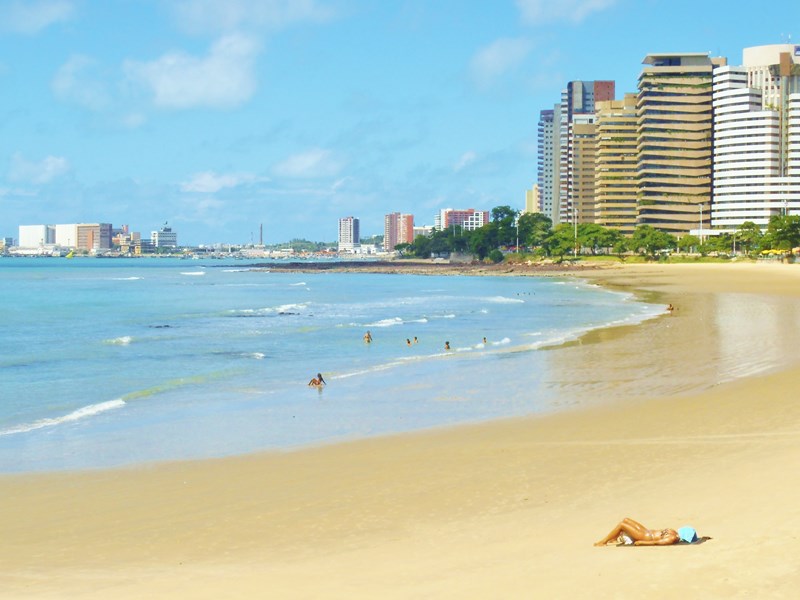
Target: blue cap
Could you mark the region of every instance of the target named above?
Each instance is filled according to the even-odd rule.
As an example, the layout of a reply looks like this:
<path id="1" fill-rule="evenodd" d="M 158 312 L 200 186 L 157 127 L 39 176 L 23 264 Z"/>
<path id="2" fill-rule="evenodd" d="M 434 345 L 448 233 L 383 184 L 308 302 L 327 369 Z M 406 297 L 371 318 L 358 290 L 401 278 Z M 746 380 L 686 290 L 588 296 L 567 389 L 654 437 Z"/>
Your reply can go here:
<path id="1" fill-rule="evenodd" d="M 686 526 L 679 528 L 677 532 L 681 540 L 688 543 L 692 543 L 698 540 L 697 533 L 695 529 L 689 526 Z"/>

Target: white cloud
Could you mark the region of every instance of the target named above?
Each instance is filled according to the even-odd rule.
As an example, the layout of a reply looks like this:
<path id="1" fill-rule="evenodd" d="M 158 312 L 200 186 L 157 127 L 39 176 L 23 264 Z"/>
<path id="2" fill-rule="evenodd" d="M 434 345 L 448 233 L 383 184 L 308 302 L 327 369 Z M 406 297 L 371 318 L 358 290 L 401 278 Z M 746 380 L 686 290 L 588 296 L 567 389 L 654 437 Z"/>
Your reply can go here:
<path id="1" fill-rule="evenodd" d="M 532 44 L 529 40 L 521 39 L 502 38 L 479 50 L 471 61 L 471 73 L 478 86 L 485 87 L 498 77 L 518 66 L 525 60 L 532 48 Z"/>
<path id="2" fill-rule="evenodd" d="M 599 12 L 612 7 L 616 4 L 618 0 L 561 0 L 557 1 L 549 0 L 515 0 L 522 15 L 523 20 L 531 24 L 539 24 L 548 22 L 565 20 L 575 23 L 580 23 L 593 12 Z"/>
<path id="3" fill-rule="evenodd" d="M 92 110 L 100 110 L 108 106 L 110 99 L 109 94 L 104 85 L 87 73 L 97 64 L 95 60 L 83 55 L 73 55 L 66 63 L 59 68 L 51 83 L 53 91 L 59 99 L 76 103 Z"/>
<path id="4" fill-rule="evenodd" d="M 472 151 L 468 151 L 462 155 L 452 169 L 456 172 L 460 171 L 469 165 L 473 163 L 477 158 L 477 154 Z"/>
<path id="5" fill-rule="evenodd" d="M 74 5 L 72 1 L 66 0 L 41 0 L 35 1 L 9 0 L 0 3 L 0 29 L 17 33 L 28 34 L 35 34 L 53 24 L 69 19 L 74 11 Z"/>
<path id="6" fill-rule="evenodd" d="M 199 58 L 180 52 L 169 53 L 151 62 L 126 61 L 123 69 L 130 80 L 144 86 L 152 93 L 155 105 L 164 108 L 191 108 L 196 107 L 229 108 L 238 106 L 250 99 L 256 90 L 255 59 L 260 49 L 259 44 L 249 37 L 237 33 L 219 39 L 212 46 L 208 56 Z"/>
<path id="7" fill-rule="evenodd" d="M 185 192 L 208 193 L 215 193 L 223 189 L 237 187 L 241 185 L 263 180 L 251 174 L 219 174 L 209 171 L 194 174 L 189 181 L 181 183 L 181 190 Z"/>
<path id="8" fill-rule="evenodd" d="M 45 184 L 58 177 L 63 175 L 69 171 L 69 162 L 64 157 L 48 156 L 40 161 L 30 161 L 24 158 L 20 153 L 15 153 L 11 159 L 11 163 L 8 174 L 8 179 L 12 181 L 35 184 Z"/>
<path id="9" fill-rule="evenodd" d="M 334 176 L 339 173 L 343 165 L 330 151 L 318 148 L 314 148 L 306 152 L 293 155 L 274 166 L 274 172 L 279 175 L 288 177 L 307 178 Z"/>
<path id="10" fill-rule="evenodd" d="M 280 29 L 296 22 L 324 22 L 333 16 L 333 10 L 322 6 L 315 0 L 227 0 L 223 2 L 219 0 L 181 0 L 171 5 L 180 26 L 189 31 L 199 33 L 211 33 L 228 32 L 250 28 Z"/>

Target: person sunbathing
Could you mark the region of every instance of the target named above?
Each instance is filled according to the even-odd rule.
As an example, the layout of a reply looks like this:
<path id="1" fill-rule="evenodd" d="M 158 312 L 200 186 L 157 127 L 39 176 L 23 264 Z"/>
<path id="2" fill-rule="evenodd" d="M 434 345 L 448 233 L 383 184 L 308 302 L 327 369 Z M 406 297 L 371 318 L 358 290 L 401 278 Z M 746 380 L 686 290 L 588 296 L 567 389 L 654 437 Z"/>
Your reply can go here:
<path id="1" fill-rule="evenodd" d="M 629 543 L 625 537 L 632 541 L 633 545 L 657 545 L 661 546 L 674 544 L 681 539 L 677 531 L 672 529 L 654 530 L 648 529 L 640 523 L 630 518 L 624 518 L 608 535 L 594 544 L 596 546 L 604 546 L 613 540 L 616 541 L 622 538 L 624 543 Z"/>

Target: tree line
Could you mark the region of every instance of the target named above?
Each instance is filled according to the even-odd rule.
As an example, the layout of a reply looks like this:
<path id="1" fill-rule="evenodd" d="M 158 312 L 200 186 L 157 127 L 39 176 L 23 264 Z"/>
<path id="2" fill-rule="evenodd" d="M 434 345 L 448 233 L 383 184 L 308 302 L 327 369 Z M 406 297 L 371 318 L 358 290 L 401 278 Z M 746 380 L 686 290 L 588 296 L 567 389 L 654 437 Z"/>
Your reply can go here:
<path id="1" fill-rule="evenodd" d="M 589 223 L 575 225 L 564 223 L 554 226 L 550 218 L 540 213 L 522 213 L 505 205 L 492 208 L 490 222 L 477 229 L 467 230 L 458 225 L 435 231 L 430 235 L 418 235 L 411 244 L 399 244 L 394 248 L 405 256 L 427 258 L 457 253 L 470 254 L 479 260 L 502 261 L 506 253 L 512 251 L 529 253 L 562 261 L 568 256 L 611 254 L 623 255 L 632 253 L 654 258 L 675 251 L 707 254 L 757 254 L 764 250 L 775 250 L 787 252 L 800 245 L 800 215 L 781 215 L 772 217 L 766 230 L 749 221 L 744 223 L 734 232 L 708 236 L 703 239 L 689 234 L 678 237 L 647 225 L 638 225 L 630 237 L 624 236 L 619 230 Z"/>

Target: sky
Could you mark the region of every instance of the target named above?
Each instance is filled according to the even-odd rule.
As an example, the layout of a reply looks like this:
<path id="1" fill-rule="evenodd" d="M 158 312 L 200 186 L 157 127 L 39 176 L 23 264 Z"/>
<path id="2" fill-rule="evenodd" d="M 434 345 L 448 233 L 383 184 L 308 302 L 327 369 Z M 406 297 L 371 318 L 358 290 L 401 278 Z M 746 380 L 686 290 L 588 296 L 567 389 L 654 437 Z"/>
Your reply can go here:
<path id="1" fill-rule="evenodd" d="M 389 212 L 413 213 L 416 225 L 430 225 L 441 208 L 524 208 L 525 191 L 536 182 L 538 111 L 552 107 L 570 80 L 616 80 L 616 97 L 633 91 L 647 53 L 706 52 L 740 65 L 743 47 L 800 41 L 800 1 L 776 0 L 746 10 L 727 0 L 28 0 L 0 0 L 0 237 L 17 237 L 18 225 L 93 222 L 124 224 L 146 236 L 167 222 L 178 234 L 179 244 L 258 243 L 260 225 L 266 245 L 300 238 L 335 242 L 340 217 L 359 217 L 362 237 L 383 233 L 383 216 Z"/>

